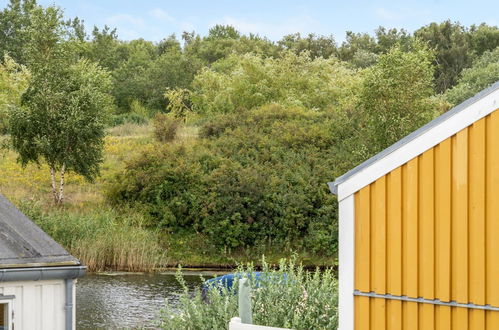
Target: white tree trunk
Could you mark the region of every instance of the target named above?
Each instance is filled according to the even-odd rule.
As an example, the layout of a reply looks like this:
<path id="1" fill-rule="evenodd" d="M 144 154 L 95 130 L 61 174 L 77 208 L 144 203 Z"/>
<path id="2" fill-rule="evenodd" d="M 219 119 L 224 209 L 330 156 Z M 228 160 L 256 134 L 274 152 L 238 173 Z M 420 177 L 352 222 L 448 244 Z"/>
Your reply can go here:
<path id="1" fill-rule="evenodd" d="M 52 192 L 55 204 L 58 204 L 58 199 L 59 199 L 57 191 L 56 181 L 56 177 L 55 170 L 53 167 L 50 168 L 51 178 Z"/>
<path id="2" fill-rule="evenodd" d="M 60 178 L 59 194 L 58 199 L 58 203 L 61 205 L 64 199 L 64 195 L 65 171 L 65 164 L 63 164 L 61 169 Z"/>

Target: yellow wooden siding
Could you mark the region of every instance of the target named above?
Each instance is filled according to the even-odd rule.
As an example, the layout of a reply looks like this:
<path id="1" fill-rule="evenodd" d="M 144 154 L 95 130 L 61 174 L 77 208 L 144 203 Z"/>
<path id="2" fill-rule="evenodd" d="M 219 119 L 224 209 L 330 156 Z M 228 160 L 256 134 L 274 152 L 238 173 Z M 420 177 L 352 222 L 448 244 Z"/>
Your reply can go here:
<path id="1" fill-rule="evenodd" d="M 355 289 L 360 291 L 445 301 L 499 307 L 499 111 L 495 111 L 357 192 L 355 198 Z M 426 330 L 465 329 L 499 329 L 499 312 L 356 296 L 355 301 L 355 328 L 359 330 L 374 329 L 422 329 Z"/>

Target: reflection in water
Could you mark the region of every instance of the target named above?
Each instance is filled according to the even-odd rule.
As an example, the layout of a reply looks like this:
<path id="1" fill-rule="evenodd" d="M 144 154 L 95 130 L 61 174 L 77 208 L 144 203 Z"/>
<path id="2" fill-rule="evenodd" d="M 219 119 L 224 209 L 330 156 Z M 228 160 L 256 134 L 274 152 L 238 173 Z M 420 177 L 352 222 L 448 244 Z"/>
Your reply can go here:
<path id="1" fill-rule="evenodd" d="M 176 302 L 181 289 L 173 275 L 154 275 L 132 274 L 98 275 L 90 274 L 78 280 L 77 289 L 77 303 L 76 315 L 77 329 L 118 329 L 139 327 L 154 328 L 154 322 L 165 301 Z M 192 289 L 199 287 L 201 282 L 199 276 L 185 276 L 186 284 Z"/>

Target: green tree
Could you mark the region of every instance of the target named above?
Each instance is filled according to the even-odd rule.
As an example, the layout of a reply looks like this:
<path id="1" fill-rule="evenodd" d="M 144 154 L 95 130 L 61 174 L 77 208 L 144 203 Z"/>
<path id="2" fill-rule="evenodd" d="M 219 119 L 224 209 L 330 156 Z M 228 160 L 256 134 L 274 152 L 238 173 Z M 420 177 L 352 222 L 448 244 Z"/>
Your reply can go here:
<path id="1" fill-rule="evenodd" d="M 8 119 L 9 109 L 20 105 L 20 98 L 26 89 L 30 79 L 30 73 L 25 66 L 17 64 L 14 60 L 7 55 L 5 55 L 3 61 L 0 65 L 0 133 L 6 133 L 8 128 Z"/>
<path id="2" fill-rule="evenodd" d="M 208 36 L 202 38 L 194 33 L 184 32 L 183 36 L 185 53 L 190 59 L 198 59 L 204 64 L 210 64 L 216 61 L 227 57 L 232 54 L 239 54 L 254 53 L 265 57 L 272 56 L 277 56 L 278 50 L 274 43 L 265 38 L 260 37 L 254 34 L 242 35 L 232 26 L 217 25 L 209 30 Z"/>
<path id="3" fill-rule="evenodd" d="M 480 56 L 487 51 L 493 50 L 499 46 L 499 28 L 496 26 L 490 26 L 484 23 L 477 26 L 473 24 L 469 30 L 470 35 L 471 39 L 471 46 L 473 50 L 475 55 Z"/>
<path id="4" fill-rule="evenodd" d="M 0 57 L 3 57 L 7 52 L 17 63 L 24 64 L 26 57 L 24 53 L 24 47 L 29 37 L 26 28 L 31 25 L 31 11 L 37 7 L 36 0 L 10 0 L 9 4 L 0 13 Z"/>
<path id="5" fill-rule="evenodd" d="M 499 81 L 499 47 L 492 51 L 485 52 L 481 57 L 474 61 L 473 65 L 469 68 L 463 70 L 462 75 L 458 82 L 458 84 L 446 92 L 446 97 L 449 102 L 453 104 L 458 104 L 464 101 L 480 91 L 488 87 L 497 81 Z"/>
<path id="6" fill-rule="evenodd" d="M 151 83 L 147 74 L 157 56 L 157 50 L 154 43 L 141 39 L 123 43 L 122 47 L 125 47 L 127 52 L 126 59 L 119 64 L 119 67 L 112 71 L 113 83 L 113 96 L 115 97 L 116 103 L 120 112 L 128 112 L 130 109 L 130 105 L 133 100 L 138 100 L 143 104 L 147 104 L 149 100 L 151 91 L 149 89 Z"/>
<path id="7" fill-rule="evenodd" d="M 376 39 L 372 36 L 367 33 L 355 33 L 351 31 L 347 31 L 345 39 L 346 39 L 338 49 L 338 56 L 341 60 L 346 61 L 351 61 L 355 54 L 360 50 L 367 52 L 376 54 L 377 50 L 377 46 Z"/>
<path id="8" fill-rule="evenodd" d="M 106 25 L 101 30 L 94 26 L 91 39 L 87 44 L 87 49 L 85 55 L 88 58 L 98 63 L 103 67 L 109 70 L 115 70 L 125 59 L 126 61 L 127 52 L 117 39 L 118 37 L 116 29 L 112 29 Z"/>
<path id="9" fill-rule="evenodd" d="M 14 108 L 10 113 L 10 121 L 9 130 L 13 147 L 19 154 L 19 161 L 24 165 L 31 162 L 38 163 L 43 160 L 49 165 L 51 177 L 53 198 L 56 204 L 63 203 L 64 197 L 65 173 L 73 171 L 91 182 L 99 172 L 99 166 L 103 159 L 102 155 L 106 113 L 112 102 L 108 92 L 112 84 L 108 74 L 96 65 L 85 60 L 81 60 L 63 71 L 57 72 L 57 76 L 51 75 L 44 78 L 35 75 L 22 100 L 22 106 Z M 56 176 L 58 171 L 60 175 L 60 183 L 57 189 Z"/>
<path id="10" fill-rule="evenodd" d="M 239 55 L 234 54 L 213 64 L 210 68 L 203 68 L 193 81 L 192 103 L 194 111 L 205 113 L 229 113 L 241 109 L 250 109 L 270 103 L 276 103 L 293 106 L 302 106 L 312 110 L 324 110 L 328 108 L 345 105 L 354 99 L 355 89 L 359 80 L 355 70 L 349 69 L 341 62 L 334 58 L 327 59 L 319 58 L 312 60 L 307 52 L 297 55 L 287 51 L 280 58 L 264 58 L 253 54 Z"/>
<path id="11" fill-rule="evenodd" d="M 361 139 L 364 145 L 365 158 L 387 147 L 421 126 L 431 119 L 440 109 L 438 102 L 432 98 L 433 92 L 433 71 L 432 62 L 433 58 L 431 52 L 416 43 L 412 52 L 406 52 L 396 45 L 391 51 L 379 57 L 378 63 L 365 72 L 359 99 L 359 103 L 363 118 L 363 131 Z"/>
<path id="12" fill-rule="evenodd" d="M 427 43 L 429 47 L 435 51 L 434 63 L 436 67 L 435 74 L 435 81 L 436 91 L 440 93 L 444 92 L 449 88 L 455 85 L 462 70 L 471 64 L 473 57 L 471 46 L 470 36 L 466 28 L 457 22 L 453 23 L 449 20 L 442 23 L 433 23 L 421 28 L 414 33 L 415 37 Z"/>
<path id="13" fill-rule="evenodd" d="M 277 43 L 282 49 L 294 52 L 297 55 L 305 51 L 309 53 L 310 57 L 314 59 L 318 57 L 329 58 L 336 55 L 337 51 L 336 43 L 333 36 L 318 36 L 312 33 L 306 36 L 307 37 L 302 37 L 300 33 L 296 33 L 294 34 L 286 35 Z"/>
<path id="14" fill-rule="evenodd" d="M 28 56 L 32 77 L 28 88 L 22 97 L 21 106 L 12 108 L 9 117 L 9 130 L 12 147 L 19 153 L 19 161 L 24 165 L 33 162 L 38 163 L 44 160 L 50 167 L 53 197 L 56 204 L 63 203 L 64 196 L 65 172 L 72 171 L 83 176 L 88 180 L 92 180 L 99 172 L 99 165 L 102 160 L 102 153 L 106 111 L 111 103 L 109 92 L 111 82 L 108 73 L 86 60 L 77 60 L 77 55 L 71 32 L 63 22 L 61 12 L 57 7 L 39 8 L 32 10 L 32 28 L 28 31 L 30 38 L 26 45 L 25 52 Z M 60 184 L 57 190 L 56 173 L 60 171 Z"/>

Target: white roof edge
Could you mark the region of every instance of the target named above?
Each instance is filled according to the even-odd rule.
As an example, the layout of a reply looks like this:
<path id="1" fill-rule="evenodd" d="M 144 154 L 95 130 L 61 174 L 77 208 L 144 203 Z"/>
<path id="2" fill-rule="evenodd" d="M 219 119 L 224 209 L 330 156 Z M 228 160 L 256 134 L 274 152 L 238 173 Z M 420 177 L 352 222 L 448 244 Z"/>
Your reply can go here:
<path id="1" fill-rule="evenodd" d="M 465 101 L 397 142 L 338 178 L 333 182 L 328 183 L 330 189 L 332 193 L 338 195 L 338 200 L 342 200 L 352 194 L 369 184 L 419 155 L 460 131 L 480 119 L 488 115 L 499 107 L 499 81 L 488 88 L 483 90 L 471 98 Z"/>

